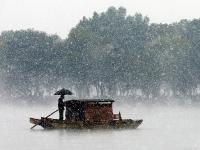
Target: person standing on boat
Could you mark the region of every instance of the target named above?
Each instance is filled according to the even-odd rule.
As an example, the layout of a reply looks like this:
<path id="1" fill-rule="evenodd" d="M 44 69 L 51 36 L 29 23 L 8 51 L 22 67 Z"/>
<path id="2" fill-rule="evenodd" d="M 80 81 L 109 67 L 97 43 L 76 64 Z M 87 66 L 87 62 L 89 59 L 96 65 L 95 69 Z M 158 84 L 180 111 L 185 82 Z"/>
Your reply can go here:
<path id="1" fill-rule="evenodd" d="M 59 99 L 58 100 L 58 104 L 59 116 L 59 120 L 63 120 L 64 106 L 64 101 L 63 103 L 64 95 L 61 95 Z"/>

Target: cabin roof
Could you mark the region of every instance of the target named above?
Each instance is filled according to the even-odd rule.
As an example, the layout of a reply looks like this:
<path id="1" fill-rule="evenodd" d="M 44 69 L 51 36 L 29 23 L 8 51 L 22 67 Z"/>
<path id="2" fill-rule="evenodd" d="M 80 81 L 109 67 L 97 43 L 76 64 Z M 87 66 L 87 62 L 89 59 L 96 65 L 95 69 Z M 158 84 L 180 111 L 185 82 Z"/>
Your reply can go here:
<path id="1" fill-rule="evenodd" d="M 87 102 L 85 103 L 94 102 L 114 102 L 114 100 L 110 99 L 73 99 L 65 101 L 66 102 L 74 101 L 81 102 Z"/>

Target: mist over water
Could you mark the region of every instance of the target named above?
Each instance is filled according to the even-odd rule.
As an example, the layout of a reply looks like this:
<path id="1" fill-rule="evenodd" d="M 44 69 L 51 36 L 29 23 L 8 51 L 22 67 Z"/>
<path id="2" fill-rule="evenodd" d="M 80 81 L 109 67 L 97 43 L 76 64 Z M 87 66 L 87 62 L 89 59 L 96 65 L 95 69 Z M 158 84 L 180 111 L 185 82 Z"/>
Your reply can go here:
<path id="1" fill-rule="evenodd" d="M 99 150 L 103 149 L 110 150 L 119 150 L 123 149 L 130 150 L 136 149 L 141 150 L 196 150 L 200 149 L 200 111 L 199 106 L 185 105 L 180 106 L 178 105 L 170 105 L 166 106 L 162 105 L 156 105 L 130 104 L 120 104 L 116 102 L 114 105 L 114 113 L 121 112 L 123 118 L 142 119 L 144 120 L 143 124 L 137 129 L 109 130 L 44 130 L 38 126 L 34 130 L 30 130 L 31 125 L 29 122 L 29 117 L 35 117 L 40 118 L 41 116 L 45 116 L 57 109 L 56 100 L 54 104 L 50 106 L 38 105 L 8 105 L 2 104 L 0 107 L 0 131 L 1 135 L 0 144 L 0 149 L 5 150 L 17 149 L 24 150 L 33 150 L 37 149 L 50 150 L 58 149 L 81 150 L 92 150 L 96 149 Z M 56 114 L 51 117 L 57 118 L 59 114 Z"/>

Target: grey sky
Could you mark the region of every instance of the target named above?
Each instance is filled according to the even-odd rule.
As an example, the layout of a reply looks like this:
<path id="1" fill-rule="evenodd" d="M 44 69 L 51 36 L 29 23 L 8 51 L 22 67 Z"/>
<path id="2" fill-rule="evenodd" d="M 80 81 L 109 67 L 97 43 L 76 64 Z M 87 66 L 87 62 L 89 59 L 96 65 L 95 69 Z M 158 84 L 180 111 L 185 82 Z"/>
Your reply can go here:
<path id="1" fill-rule="evenodd" d="M 91 17 L 94 11 L 100 12 L 105 11 L 108 7 L 113 6 L 117 7 L 122 6 L 127 9 L 127 14 L 134 15 L 137 11 L 149 17 L 151 22 L 162 23 L 169 23 L 179 21 L 182 19 L 187 19 L 200 18 L 200 0 L 0 0 L 0 32 L 6 30 L 14 30 L 32 28 L 39 30 L 44 31 L 50 34 L 58 33 L 62 38 L 66 37 L 71 28 L 75 26 L 83 16 Z"/>

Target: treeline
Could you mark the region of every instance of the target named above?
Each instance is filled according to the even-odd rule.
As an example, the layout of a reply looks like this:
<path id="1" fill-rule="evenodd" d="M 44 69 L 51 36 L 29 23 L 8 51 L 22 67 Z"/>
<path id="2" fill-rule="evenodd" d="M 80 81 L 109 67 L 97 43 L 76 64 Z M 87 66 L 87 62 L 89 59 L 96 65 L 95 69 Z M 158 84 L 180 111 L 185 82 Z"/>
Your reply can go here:
<path id="1" fill-rule="evenodd" d="M 93 17 L 89 18 L 84 17 L 70 32 L 66 39 L 62 39 L 56 35 L 49 35 L 44 32 L 41 32 L 30 29 L 17 31 L 6 31 L 1 33 L 0 38 L 0 71 L 1 95 L 8 95 L 13 97 L 36 96 L 42 96 L 51 94 L 60 87 L 64 87 L 70 89 L 75 92 L 78 97 L 89 97 L 142 96 L 146 98 L 165 96 L 191 96 L 198 95 L 198 85 L 200 85 L 200 19 L 186 20 L 171 24 L 161 24 L 149 23 L 149 18 L 137 13 L 133 16 L 127 16 L 125 8 L 121 8 L 110 7 L 107 11 L 100 14 L 94 12 Z"/>

